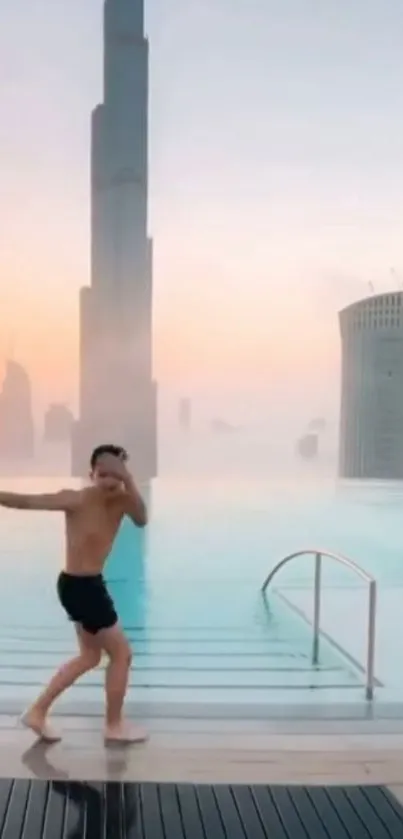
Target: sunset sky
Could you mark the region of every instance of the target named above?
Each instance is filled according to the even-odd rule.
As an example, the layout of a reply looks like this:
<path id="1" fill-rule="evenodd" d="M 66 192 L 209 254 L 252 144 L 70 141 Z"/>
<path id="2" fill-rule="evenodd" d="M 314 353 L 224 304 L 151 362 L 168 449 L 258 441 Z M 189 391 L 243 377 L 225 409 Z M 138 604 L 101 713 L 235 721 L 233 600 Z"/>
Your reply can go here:
<path id="1" fill-rule="evenodd" d="M 147 29 L 151 44 L 150 149 L 150 231 L 155 241 L 155 372 L 164 387 L 179 393 L 210 390 L 226 394 L 246 389 L 258 399 L 282 392 L 309 393 L 316 410 L 331 404 L 338 389 L 339 348 L 336 309 L 367 292 L 371 280 L 378 291 L 403 281 L 403 5 L 395 0 L 329 0 L 322 4 L 301 0 L 147 0 Z M 0 221 L 0 359 L 12 348 L 33 376 L 38 405 L 51 398 L 76 402 L 78 288 L 89 280 L 89 113 L 101 97 L 102 42 L 101 38 L 102 0 L 14 0 L 0 5 L 0 150 L 1 172 Z"/>

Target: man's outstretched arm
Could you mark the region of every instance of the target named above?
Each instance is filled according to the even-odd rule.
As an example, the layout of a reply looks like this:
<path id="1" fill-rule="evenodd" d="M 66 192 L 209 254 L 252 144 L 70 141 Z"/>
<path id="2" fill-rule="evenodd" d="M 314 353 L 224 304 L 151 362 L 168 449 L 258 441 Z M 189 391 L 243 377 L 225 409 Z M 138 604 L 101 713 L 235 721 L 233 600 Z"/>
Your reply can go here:
<path id="1" fill-rule="evenodd" d="M 65 512 L 73 510 L 77 507 L 80 493 L 74 490 L 68 489 L 64 489 L 56 493 L 36 494 L 25 494 L 9 492 L 0 492 L 0 506 L 6 507 L 12 509 L 46 511 L 56 511 Z"/>

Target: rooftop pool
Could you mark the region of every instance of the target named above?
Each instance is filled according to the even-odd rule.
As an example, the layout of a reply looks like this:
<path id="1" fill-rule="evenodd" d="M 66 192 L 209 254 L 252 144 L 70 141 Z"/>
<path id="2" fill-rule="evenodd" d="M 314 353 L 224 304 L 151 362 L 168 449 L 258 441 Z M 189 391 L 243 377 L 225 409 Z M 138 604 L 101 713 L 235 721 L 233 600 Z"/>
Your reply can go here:
<path id="1" fill-rule="evenodd" d="M 266 604 L 259 590 L 272 565 L 287 554 L 300 549 L 318 547 L 349 556 L 378 580 L 376 676 L 379 682 L 375 698 L 398 703 L 403 696 L 403 685 L 397 641 L 402 635 L 403 563 L 401 553 L 401 513 L 403 484 L 366 484 L 342 485 L 335 482 L 242 480 L 179 480 L 172 478 L 157 479 L 147 491 L 151 522 L 146 531 L 138 531 L 128 522 L 123 525 L 105 572 L 121 619 L 133 644 L 135 656 L 129 699 L 146 707 L 210 705 L 248 710 L 289 702 L 364 702 L 364 676 L 359 667 L 365 663 L 367 632 L 367 586 L 347 569 L 330 560 L 323 562 L 322 628 L 325 632 L 318 666 L 312 666 L 313 557 L 298 558 L 279 573 Z M 74 634 L 57 601 L 54 585 L 65 551 L 62 515 L 4 510 L 0 511 L 0 704 L 15 708 L 25 705 L 64 657 L 74 651 Z M 102 671 L 94 671 L 73 688 L 61 704 L 98 709 L 102 702 Z M 7 480 L 4 484 L 13 491 L 49 491 L 72 482 L 55 478 Z"/>

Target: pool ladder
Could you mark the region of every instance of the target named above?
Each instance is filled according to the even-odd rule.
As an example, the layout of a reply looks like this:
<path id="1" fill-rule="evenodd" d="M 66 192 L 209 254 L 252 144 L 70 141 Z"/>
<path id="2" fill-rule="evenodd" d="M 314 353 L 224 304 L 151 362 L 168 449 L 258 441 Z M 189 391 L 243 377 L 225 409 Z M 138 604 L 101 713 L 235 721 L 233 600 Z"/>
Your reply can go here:
<path id="1" fill-rule="evenodd" d="M 314 600 L 313 635 L 312 664 L 317 665 L 319 661 L 321 601 L 321 594 L 322 562 L 323 558 L 331 559 L 348 568 L 367 583 L 369 589 L 368 604 L 367 651 L 365 672 L 366 676 L 366 699 L 372 701 L 374 696 L 375 676 L 374 670 L 375 660 L 377 581 L 355 562 L 343 556 L 320 549 L 306 549 L 288 555 L 276 564 L 267 577 L 262 587 L 262 593 L 265 597 L 267 590 L 276 574 L 287 564 L 293 560 L 303 556 L 313 555 L 315 559 Z"/>

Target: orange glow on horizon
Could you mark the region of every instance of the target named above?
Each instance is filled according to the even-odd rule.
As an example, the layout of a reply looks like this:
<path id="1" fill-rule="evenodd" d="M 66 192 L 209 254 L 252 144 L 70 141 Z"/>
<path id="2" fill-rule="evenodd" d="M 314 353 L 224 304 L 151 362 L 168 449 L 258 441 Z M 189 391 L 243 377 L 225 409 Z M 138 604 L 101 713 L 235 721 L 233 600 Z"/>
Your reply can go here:
<path id="1" fill-rule="evenodd" d="M 277 306 L 276 317 L 271 306 L 262 306 L 256 299 L 247 311 L 240 301 L 234 301 L 230 312 L 218 305 L 213 309 L 199 298 L 184 302 L 179 309 L 165 307 L 154 320 L 154 364 L 156 380 L 175 387 L 184 384 L 225 384 L 242 387 L 243 383 L 264 387 L 283 380 L 306 378 L 310 381 L 332 375 L 338 368 L 339 349 L 336 325 L 329 330 L 329 323 L 321 323 L 312 312 Z M 12 349 L 14 357 L 26 366 L 35 388 L 58 401 L 66 401 L 75 406 L 77 395 L 78 369 L 78 306 L 74 295 L 65 295 L 56 311 L 49 298 L 45 305 L 41 298 L 26 299 L 24 307 L 20 305 L 13 310 L 19 313 L 10 318 L 11 305 L 1 319 L 1 355 L 4 359 Z"/>
<path id="2" fill-rule="evenodd" d="M 279 277 L 275 283 L 255 275 L 254 265 L 248 266 L 254 281 L 249 283 L 243 266 L 215 266 L 195 253 L 179 267 L 172 254 L 167 254 L 166 264 L 161 252 L 156 262 L 154 301 L 154 375 L 158 382 L 174 387 L 187 387 L 214 384 L 241 388 L 246 384 L 265 390 L 268 385 L 296 379 L 314 382 L 339 374 L 339 340 L 335 313 L 315 311 L 313 295 L 309 288 L 293 283 L 292 288 Z M 3 253 L 1 268 L 7 295 L 3 294 L 0 307 L 0 362 L 10 353 L 26 367 L 32 379 L 35 401 L 66 401 L 75 409 L 77 404 L 79 335 L 78 330 L 78 288 L 88 281 L 89 271 L 85 261 L 78 259 L 85 251 L 84 246 L 75 257 L 66 248 L 58 249 L 53 241 L 44 263 L 45 236 L 34 243 L 32 229 L 24 252 Z"/>

